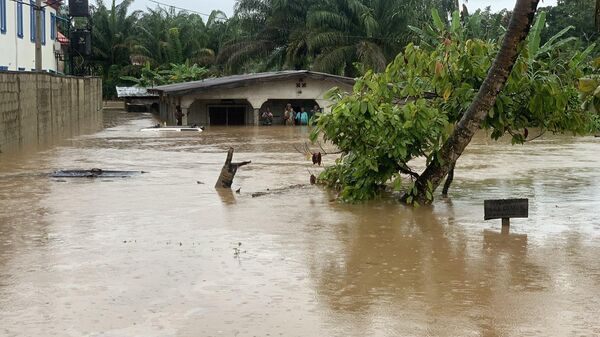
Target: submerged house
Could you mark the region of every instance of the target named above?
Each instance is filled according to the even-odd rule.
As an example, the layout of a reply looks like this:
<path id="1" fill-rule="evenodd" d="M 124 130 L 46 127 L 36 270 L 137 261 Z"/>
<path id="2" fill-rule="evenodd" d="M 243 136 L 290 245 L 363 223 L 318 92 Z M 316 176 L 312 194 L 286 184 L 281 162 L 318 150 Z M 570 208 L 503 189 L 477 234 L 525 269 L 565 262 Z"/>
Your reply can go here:
<path id="1" fill-rule="evenodd" d="M 160 86 L 148 89 L 149 93 L 154 93 L 160 96 L 160 115 L 163 120 L 173 123 L 177 106 L 181 107 L 184 117 L 183 124 L 214 125 L 258 125 L 260 121 L 260 115 L 268 106 L 274 114 L 274 124 L 282 124 L 283 110 L 289 102 L 297 112 L 303 107 L 308 111 L 312 110 L 315 105 L 321 110 L 326 109 L 331 103 L 325 99 L 325 95 L 332 87 L 337 87 L 345 91 L 351 91 L 355 81 L 351 78 L 303 70 L 293 70 L 228 76 L 197 81 Z"/>

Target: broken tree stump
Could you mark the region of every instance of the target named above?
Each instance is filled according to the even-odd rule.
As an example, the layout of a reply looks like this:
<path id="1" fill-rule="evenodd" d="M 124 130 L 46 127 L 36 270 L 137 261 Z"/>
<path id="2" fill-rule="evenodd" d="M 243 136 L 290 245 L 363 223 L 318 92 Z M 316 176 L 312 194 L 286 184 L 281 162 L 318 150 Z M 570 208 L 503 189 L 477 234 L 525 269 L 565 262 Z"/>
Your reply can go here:
<path id="1" fill-rule="evenodd" d="M 231 188 L 234 178 L 238 168 L 246 165 L 251 163 L 251 161 L 247 161 L 235 163 L 232 163 L 233 154 L 234 150 L 233 148 L 229 148 L 226 160 L 222 169 L 219 177 L 215 185 L 215 188 Z"/>

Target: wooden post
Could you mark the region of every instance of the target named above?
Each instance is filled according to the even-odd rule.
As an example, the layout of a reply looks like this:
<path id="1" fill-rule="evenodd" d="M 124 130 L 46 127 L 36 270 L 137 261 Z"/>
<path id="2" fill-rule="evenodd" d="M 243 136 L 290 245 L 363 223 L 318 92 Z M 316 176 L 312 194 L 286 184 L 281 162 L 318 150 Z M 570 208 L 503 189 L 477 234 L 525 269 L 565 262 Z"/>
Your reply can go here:
<path id="1" fill-rule="evenodd" d="M 219 177 L 215 185 L 215 188 L 231 188 L 234 178 L 238 168 L 246 165 L 251 163 L 251 161 L 247 161 L 236 163 L 231 163 L 233 156 L 234 150 L 233 148 L 229 148 L 226 160 L 222 169 Z"/>
<path id="2" fill-rule="evenodd" d="M 510 230 L 510 218 L 502 218 L 502 224 L 501 233 L 504 234 L 509 234 Z"/>

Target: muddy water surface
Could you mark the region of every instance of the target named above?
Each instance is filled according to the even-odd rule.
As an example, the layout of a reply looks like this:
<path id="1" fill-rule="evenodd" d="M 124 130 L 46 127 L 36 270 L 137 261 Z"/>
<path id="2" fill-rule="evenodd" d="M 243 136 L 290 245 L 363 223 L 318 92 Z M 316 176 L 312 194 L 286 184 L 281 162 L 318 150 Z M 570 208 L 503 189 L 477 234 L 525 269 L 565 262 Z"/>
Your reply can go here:
<path id="1" fill-rule="evenodd" d="M 489 142 L 480 135 L 459 163 L 451 198 L 414 211 L 389 200 L 355 205 L 335 204 L 328 193 L 312 186 L 252 199 L 251 193 L 309 181 L 307 169 L 317 172 L 293 147 L 303 144 L 307 129 L 277 127 L 213 128 L 200 135 L 152 135 L 137 131 L 154 123 L 151 116 L 106 112 L 104 132 L 74 139 L 45 152 L 0 157 L 0 336 L 458 336 L 600 336 L 600 138 L 549 137 L 522 147 Z M 501 234 L 499 221 L 483 222 L 483 199 L 515 196 L 530 198 L 530 218 L 513 220 L 510 235 Z M 123 179 L 52 179 L 43 175 L 55 169 L 96 168 L 149 171 L 142 176 Z M 237 175 L 233 192 L 216 192 L 213 187 L 229 145 L 236 148 L 235 160 L 253 160 Z"/>

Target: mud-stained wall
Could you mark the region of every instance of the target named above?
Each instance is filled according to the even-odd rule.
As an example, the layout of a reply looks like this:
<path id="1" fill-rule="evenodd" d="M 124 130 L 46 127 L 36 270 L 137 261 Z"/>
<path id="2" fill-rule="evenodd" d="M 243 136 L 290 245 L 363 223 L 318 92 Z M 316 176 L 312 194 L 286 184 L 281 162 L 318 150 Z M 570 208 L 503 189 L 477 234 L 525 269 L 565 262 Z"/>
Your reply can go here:
<path id="1" fill-rule="evenodd" d="M 50 74 L 14 72 L 0 72 L 0 152 L 15 152 L 25 147 L 42 147 L 55 143 L 60 140 L 96 130 L 102 125 L 102 79 L 93 77 L 85 78 L 59 76 Z"/>

